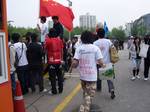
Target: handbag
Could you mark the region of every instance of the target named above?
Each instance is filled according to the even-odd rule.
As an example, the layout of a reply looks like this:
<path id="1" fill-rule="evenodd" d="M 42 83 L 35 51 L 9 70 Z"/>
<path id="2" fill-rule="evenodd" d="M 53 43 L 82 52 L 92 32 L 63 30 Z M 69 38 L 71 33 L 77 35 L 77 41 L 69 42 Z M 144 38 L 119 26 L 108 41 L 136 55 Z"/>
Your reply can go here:
<path id="1" fill-rule="evenodd" d="M 98 78 L 101 80 L 113 80 L 115 77 L 114 69 L 114 65 L 111 64 L 113 63 L 109 63 L 108 65 L 107 63 L 105 68 L 99 68 Z"/>
<path id="2" fill-rule="evenodd" d="M 141 45 L 140 53 L 139 51 L 139 56 L 145 58 L 147 57 L 147 53 L 149 48 L 149 45 L 144 43 Z"/>
<path id="3" fill-rule="evenodd" d="M 111 46 L 110 49 L 110 61 L 113 63 L 115 63 L 119 61 L 119 57 L 118 52 L 115 46 Z"/>

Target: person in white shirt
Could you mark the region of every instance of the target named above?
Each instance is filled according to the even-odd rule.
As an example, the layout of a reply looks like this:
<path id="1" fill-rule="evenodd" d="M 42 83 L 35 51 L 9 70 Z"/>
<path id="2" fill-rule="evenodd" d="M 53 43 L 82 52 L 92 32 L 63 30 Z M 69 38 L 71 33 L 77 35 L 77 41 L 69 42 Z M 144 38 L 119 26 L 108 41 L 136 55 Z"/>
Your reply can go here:
<path id="1" fill-rule="evenodd" d="M 26 55 L 27 48 L 25 44 L 26 43 L 23 43 L 19 42 L 20 37 L 21 37 L 19 33 L 13 33 L 12 35 L 12 39 L 14 43 L 14 47 L 16 51 L 16 55 L 17 55 L 19 61 L 17 66 L 16 64 L 16 70 L 18 79 L 20 82 L 22 90 L 23 95 L 24 94 L 28 93 L 28 83 L 29 85 L 28 80 L 28 74 L 29 76 L 28 71 L 28 63 Z"/>
<path id="2" fill-rule="evenodd" d="M 76 48 L 75 55 L 70 69 L 70 73 L 72 71 L 72 67 L 79 67 L 80 74 L 80 78 L 83 91 L 84 102 L 85 103 L 80 106 L 80 112 L 89 112 L 92 98 L 93 98 L 96 90 L 97 72 L 97 66 L 96 68 L 97 61 L 100 66 L 105 67 L 105 66 L 102 60 L 103 58 L 103 57 L 100 50 L 97 46 L 93 45 L 92 42 L 93 34 L 91 32 L 87 31 L 84 31 L 81 36 L 81 40 L 83 44 Z"/>
<path id="3" fill-rule="evenodd" d="M 102 52 L 104 63 L 107 64 L 111 63 L 110 58 L 110 47 L 112 46 L 112 42 L 108 39 L 106 39 L 104 38 L 105 34 L 105 32 L 103 28 L 99 28 L 97 31 L 97 36 L 100 38 L 98 40 L 94 42 L 94 45 L 98 46 L 99 48 Z M 109 89 L 109 91 L 111 94 L 111 98 L 114 99 L 115 98 L 114 89 L 114 85 L 112 81 L 111 80 L 107 80 Z M 102 80 L 98 79 L 97 84 L 97 90 L 100 91 L 101 91 L 101 81 Z"/>
<path id="4" fill-rule="evenodd" d="M 16 52 L 13 44 L 11 43 L 10 39 L 10 35 L 8 35 L 8 39 L 9 43 L 8 42 L 9 48 L 9 55 L 10 59 L 9 57 L 10 61 L 10 73 L 11 79 L 12 91 L 14 97 L 16 86 L 15 73 L 15 71 L 16 69 L 14 65 L 15 61 Z"/>
<path id="5" fill-rule="evenodd" d="M 46 17 L 42 17 L 44 16 L 40 17 L 40 22 L 42 23 L 41 28 L 39 24 L 37 24 L 37 27 L 40 32 L 41 36 L 40 40 L 42 44 L 42 46 L 45 41 L 46 36 L 48 33 L 48 26 L 46 24 Z"/>

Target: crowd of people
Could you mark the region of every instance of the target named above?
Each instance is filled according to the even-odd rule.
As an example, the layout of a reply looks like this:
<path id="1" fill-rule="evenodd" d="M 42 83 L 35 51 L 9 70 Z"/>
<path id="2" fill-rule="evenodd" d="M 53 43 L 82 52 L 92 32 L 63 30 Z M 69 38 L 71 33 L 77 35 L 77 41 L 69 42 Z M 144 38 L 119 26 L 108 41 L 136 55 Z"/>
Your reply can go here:
<path id="1" fill-rule="evenodd" d="M 142 44 L 150 45 L 150 35 L 146 35 L 144 39 L 143 40 L 142 42 L 141 38 L 137 37 L 135 37 L 131 36 L 128 41 L 129 57 L 130 61 L 131 59 L 132 67 L 132 73 L 133 77 L 130 79 L 134 81 L 137 77 L 139 80 L 140 76 L 140 73 L 139 75 L 140 69 L 141 61 L 143 57 L 141 55 L 140 57 L 140 52 L 142 48 Z M 145 56 L 144 59 L 144 80 L 147 81 L 148 79 L 149 70 L 150 64 L 150 46 L 147 50 L 146 58 Z"/>
<path id="2" fill-rule="evenodd" d="M 83 90 L 83 94 L 84 102 L 80 107 L 80 112 L 89 112 L 91 103 L 93 98 L 96 91 L 101 91 L 102 86 L 101 83 L 102 80 L 98 77 L 98 68 L 105 68 L 107 64 L 111 63 L 110 56 L 110 47 L 115 43 L 110 40 L 105 38 L 105 30 L 102 28 L 98 28 L 96 34 L 89 31 L 84 31 L 81 35 L 80 41 L 77 37 L 73 37 L 71 40 L 65 41 L 63 37 L 63 28 L 59 21 L 59 18 L 55 15 L 52 19 L 54 23 L 54 27 L 48 30 L 47 26 L 45 25 L 46 19 L 45 17 L 41 17 L 42 26 L 38 25 L 37 26 L 40 33 L 40 42 L 38 35 L 35 33 L 28 32 L 26 35 L 26 39 L 25 43 L 21 41 L 21 35 L 18 33 L 14 33 L 9 36 L 10 63 L 11 67 L 10 72 L 11 70 L 11 75 L 13 91 L 15 91 L 15 73 L 17 73 L 18 80 L 20 81 L 23 94 L 27 94 L 30 87 L 33 94 L 36 90 L 35 84 L 38 84 L 39 88 L 39 92 L 47 92 L 47 90 L 44 86 L 44 81 L 43 76 L 48 70 L 49 75 L 49 79 L 51 83 L 51 91 L 48 93 L 54 94 L 63 93 L 63 87 L 64 77 L 62 71 L 62 67 L 67 72 L 71 73 L 73 68 L 79 67 L 81 84 Z M 132 62 L 133 68 L 133 75 L 132 80 L 135 80 L 136 78 L 140 78 L 139 74 L 141 61 L 139 54 L 141 47 L 141 42 L 140 38 L 136 37 L 131 37 L 128 42 L 129 56 Z M 150 46 L 147 52 L 147 56 L 144 60 L 144 80 L 148 80 L 148 76 L 150 64 Z M 115 99 L 115 87 L 112 80 L 107 80 L 110 95 L 111 99 Z M 147 35 L 144 39 L 145 44 L 150 45 L 150 35 Z M 45 63 L 48 65 L 44 70 L 43 63 Z M 119 49 L 123 49 L 123 47 Z"/>

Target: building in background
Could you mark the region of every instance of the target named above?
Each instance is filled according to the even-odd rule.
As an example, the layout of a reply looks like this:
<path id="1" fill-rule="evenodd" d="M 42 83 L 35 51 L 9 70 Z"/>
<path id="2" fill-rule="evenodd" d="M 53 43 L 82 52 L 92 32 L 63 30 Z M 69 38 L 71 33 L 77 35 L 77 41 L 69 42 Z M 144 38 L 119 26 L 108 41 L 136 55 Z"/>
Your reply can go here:
<path id="1" fill-rule="evenodd" d="M 148 14 L 146 14 L 142 16 L 134 21 L 130 22 L 132 23 L 127 23 L 125 26 L 125 30 L 126 36 L 132 36 L 130 35 L 137 36 L 141 36 L 141 37 L 145 36 L 145 35 L 150 33 L 150 13 Z"/>
<path id="2" fill-rule="evenodd" d="M 131 31 L 133 27 L 133 21 L 130 23 L 126 23 L 125 28 L 125 33 L 127 37 L 131 36 L 132 35 Z"/>
<path id="3" fill-rule="evenodd" d="M 91 29 L 96 27 L 96 16 L 92 15 L 91 16 L 88 12 L 86 15 L 82 15 L 79 17 L 80 21 L 79 19 L 80 24 L 80 28 L 87 29 Z"/>
<path id="4" fill-rule="evenodd" d="M 147 14 L 140 17 L 140 18 L 134 21 L 133 26 L 138 27 L 144 28 L 142 29 L 145 30 L 146 33 L 150 32 L 150 14 Z"/>

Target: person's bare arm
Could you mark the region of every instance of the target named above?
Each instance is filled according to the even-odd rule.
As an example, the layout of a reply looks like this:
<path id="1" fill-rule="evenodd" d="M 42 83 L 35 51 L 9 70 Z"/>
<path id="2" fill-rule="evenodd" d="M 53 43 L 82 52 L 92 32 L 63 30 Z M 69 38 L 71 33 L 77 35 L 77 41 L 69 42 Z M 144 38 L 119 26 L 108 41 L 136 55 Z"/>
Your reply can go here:
<path id="1" fill-rule="evenodd" d="M 41 29 L 39 24 L 37 24 L 37 28 L 41 33 Z"/>
<path id="2" fill-rule="evenodd" d="M 104 68 L 105 66 L 106 68 L 106 63 L 105 65 L 102 59 L 99 59 L 98 62 L 99 65 Z"/>
<path id="3" fill-rule="evenodd" d="M 71 73 L 73 68 L 76 68 L 78 66 L 79 62 L 77 59 L 73 59 L 71 66 L 69 69 L 69 73 Z"/>

